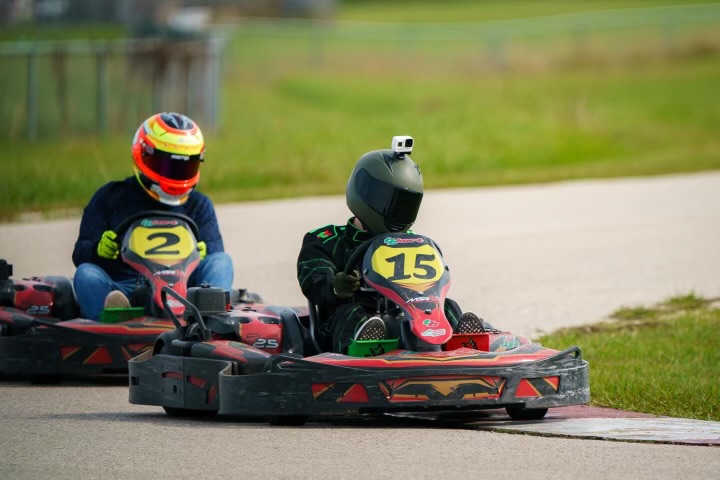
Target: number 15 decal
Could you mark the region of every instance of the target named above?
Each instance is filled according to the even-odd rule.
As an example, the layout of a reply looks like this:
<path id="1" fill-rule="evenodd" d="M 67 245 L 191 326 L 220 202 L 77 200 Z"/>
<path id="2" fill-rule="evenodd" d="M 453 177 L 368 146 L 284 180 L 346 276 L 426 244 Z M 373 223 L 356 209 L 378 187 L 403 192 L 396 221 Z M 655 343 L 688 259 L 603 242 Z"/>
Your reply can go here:
<path id="1" fill-rule="evenodd" d="M 385 246 L 380 246 L 374 253 L 372 259 L 372 268 L 380 275 L 390 281 L 405 284 L 424 284 L 439 280 L 444 272 L 444 266 L 437 250 L 426 244 L 421 246 L 413 247 L 392 248 Z"/>

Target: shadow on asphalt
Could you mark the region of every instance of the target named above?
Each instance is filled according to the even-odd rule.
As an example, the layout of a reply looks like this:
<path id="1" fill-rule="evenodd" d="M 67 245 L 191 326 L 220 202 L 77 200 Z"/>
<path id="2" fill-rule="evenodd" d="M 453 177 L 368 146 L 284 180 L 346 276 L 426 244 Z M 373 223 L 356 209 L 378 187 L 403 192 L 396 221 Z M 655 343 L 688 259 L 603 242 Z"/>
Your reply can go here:
<path id="1" fill-rule="evenodd" d="M 466 424 L 470 417 L 465 416 L 465 421 L 445 419 L 441 420 L 436 417 L 429 416 L 381 415 L 364 415 L 336 417 L 310 417 L 304 425 L 271 425 L 266 418 L 216 416 L 218 417 L 188 417 L 180 418 L 167 416 L 158 406 L 158 412 L 144 412 L 140 413 L 124 412 L 109 412 L 87 413 L 59 414 L 46 415 L 41 418 L 50 420 L 100 421 L 105 422 L 140 423 L 161 426 L 177 426 L 190 425 L 194 428 L 255 428 L 259 427 L 274 428 L 300 428 L 305 429 L 344 428 L 371 429 L 394 428 L 436 428 L 440 429 L 455 428 L 470 428 Z M 488 416 L 484 415 L 482 417 L 474 416 L 472 420 L 477 421 Z"/>
<path id="2" fill-rule="evenodd" d="M 117 374 L 119 375 L 106 375 L 75 377 L 39 376 L 0 376 L 0 386 L 5 387 L 25 387 L 29 386 L 36 387 L 102 387 L 106 386 L 111 387 L 124 386 L 128 386 L 128 375 Z"/>

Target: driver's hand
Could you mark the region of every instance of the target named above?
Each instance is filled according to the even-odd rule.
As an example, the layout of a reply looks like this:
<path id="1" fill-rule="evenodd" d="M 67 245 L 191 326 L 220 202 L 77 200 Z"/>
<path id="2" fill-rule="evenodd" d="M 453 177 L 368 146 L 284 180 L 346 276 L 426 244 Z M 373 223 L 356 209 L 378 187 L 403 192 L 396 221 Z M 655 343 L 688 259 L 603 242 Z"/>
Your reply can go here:
<path id="1" fill-rule="evenodd" d="M 354 271 L 352 275 L 341 271 L 335 274 L 333 284 L 335 295 L 339 298 L 346 299 L 352 297 L 355 291 L 360 288 L 360 280 L 358 271 Z"/>
<path id="2" fill-rule="evenodd" d="M 199 253 L 201 261 L 206 257 L 207 253 L 207 246 L 205 242 L 201 241 L 199 241 L 198 243 L 197 241 L 197 246 Z"/>
<path id="3" fill-rule="evenodd" d="M 116 241 L 117 235 L 114 231 L 110 230 L 106 230 L 103 234 L 98 244 L 97 249 L 97 253 L 100 257 L 113 260 L 117 258 L 119 253 L 119 247 Z"/>

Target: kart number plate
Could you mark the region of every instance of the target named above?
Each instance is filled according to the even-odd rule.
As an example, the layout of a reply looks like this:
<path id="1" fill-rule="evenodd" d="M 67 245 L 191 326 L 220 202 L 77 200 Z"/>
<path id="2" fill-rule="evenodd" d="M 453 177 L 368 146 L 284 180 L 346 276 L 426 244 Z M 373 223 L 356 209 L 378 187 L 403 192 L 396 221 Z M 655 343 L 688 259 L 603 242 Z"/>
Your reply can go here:
<path id="1" fill-rule="evenodd" d="M 371 262 L 373 270 L 389 281 L 401 285 L 426 285 L 437 281 L 441 278 L 444 271 L 444 266 L 438 251 L 429 244 L 413 244 L 404 246 L 392 246 L 382 245 L 374 251 Z"/>
<path id="2" fill-rule="evenodd" d="M 196 248 L 194 240 L 187 229 L 179 225 L 170 227 L 156 227 L 150 228 L 139 226 L 133 229 L 129 242 L 129 248 L 140 257 L 152 260 L 181 260 L 189 257 L 194 249 Z"/>

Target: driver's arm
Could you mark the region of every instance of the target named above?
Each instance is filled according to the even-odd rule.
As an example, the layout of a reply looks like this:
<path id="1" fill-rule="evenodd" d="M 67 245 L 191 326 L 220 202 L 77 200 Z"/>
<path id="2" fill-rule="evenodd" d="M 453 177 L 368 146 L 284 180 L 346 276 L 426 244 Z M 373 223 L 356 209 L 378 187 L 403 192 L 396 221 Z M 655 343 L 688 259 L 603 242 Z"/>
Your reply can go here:
<path id="1" fill-rule="evenodd" d="M 84 210 L 80 225 L 78 238 L 75 244 L 72 256 L 73 262 L 76 267 L 83 263 L 94 263 L 96 264 L 105 260 L 100 258 L 97 252 L 98 243 L 105 231 L 113 228 L 110 223 L 112 219 L 112 212 L 108 211 L 108 207 L 113 204 L 109 194 L 110 189 L 108 184 L 97 190 Z"/>
<path id="2" fill-rule="evenodd" d="M 302 292 L 309 301 L 323 309 L 331 309 L 344 301 L 336 296 L 333 291 L 333 280 L 338 268 L 334 263 L 331 252 L 326 249 L 324 244 L 311 232 L 304 236 L 297 263 L 297 276 Z"/>
<path id="3" fill-rule="evenodd" d="M 188 212 L 188 216 L 192 218 L 197 224 L 200 238 L 197 238 L 197 242 L 202 241 L 206 243 L 208 255 L 218 252 L 224 252 L 224 246 L 222 237 L 220 232 L 215 210 L 213 205 L 209 198 L 203 196 L 201 201 L 199 201 L 193 212 Z"/>

